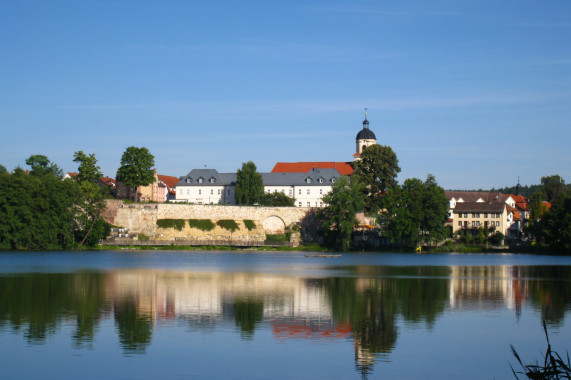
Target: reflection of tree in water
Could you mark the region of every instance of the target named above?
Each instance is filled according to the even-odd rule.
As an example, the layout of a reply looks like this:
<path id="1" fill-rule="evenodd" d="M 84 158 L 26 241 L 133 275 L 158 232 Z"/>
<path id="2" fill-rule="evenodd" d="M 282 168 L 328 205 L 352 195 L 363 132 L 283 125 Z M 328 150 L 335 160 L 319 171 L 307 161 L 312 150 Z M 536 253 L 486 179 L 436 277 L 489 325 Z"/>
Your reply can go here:
<path id="1" fill-rule="evenodd" d="M 541 309 L 541 318 L 551 325 L 558 326 L 562 324 L 565 314 L 565 309 L 571 302 L 571 271 L 571 267 L 552 266 L 536 267 L 517 267 L 518 275 L 519 278 L 525 279 L 524 285 L 530 297 L 531 302 Z"/>
<path id="2" fill-rule="evenodd" d="M 138 313 L 136 301 L 133 297 L 126 297 L 115 302 L 114 307 L 115 322 L 118 329 L 120 342 L 123 349 L 128 353 L 144 353 L 147 347 L 151 342 L 152 336 L 153 322 L 151 316 Z"/>
<path id="3" fill-rule="evenodd" d="M 30 344 L 43 344 L 48 336 L 54 333 L 63 318 L 72 316 L 77 318 L 77 325 L 74 337 L 74 344 L 93 340 L 94 332 L 105 310 L 105 301 L 103 291 L 103 275 L 94 273 L 62 274 L 39 273 L 27 275 L 0 277 L 0 293 L 2 297 L 0 304 L 0 322 L 8 321 L 14 330 L 25 329 L 24 335 Z"/>
<path id="4" fill-rule="evenodd" d="M 327 279 L 324 283 L 331 301 L 334 318 L 339 322 L 349 322 L 352 326 L 355 348 L 355 358 L 357 370 L 365 377 L 371 372 L 377 354 L 389 354 L 393 351 L 397 341 L 398 331 L 396 324 L 396 318 L 400 315 L 406 320 L 415 322 L 423 320 L 430 327 L 434 322 L 437 316 L 443 312 L 448 295 L 448 289 L 447 280 L 435 278 L 427 279 L 419 276 L 428 274 L 415 273 L 417 277 L 405 278 L 401 277 L 393 278 L 368 278 L 344 277 Z M 396 275 L 396 273 L 382 273 L 386 275 Z M 406 269 L 407 276 L 412 274 Z M 379 275 L 379 273 L 368 273 L 374 275 Z"/>
<path id="5" fill-rule="evenodd" d="M 262 300 L 248 299 L 240 299 L 235 301 L 233 307 L 236 326 L 240 328 L 242 339 L 252 339 L 257 324 L 262 322 L 264 305 Z"/>

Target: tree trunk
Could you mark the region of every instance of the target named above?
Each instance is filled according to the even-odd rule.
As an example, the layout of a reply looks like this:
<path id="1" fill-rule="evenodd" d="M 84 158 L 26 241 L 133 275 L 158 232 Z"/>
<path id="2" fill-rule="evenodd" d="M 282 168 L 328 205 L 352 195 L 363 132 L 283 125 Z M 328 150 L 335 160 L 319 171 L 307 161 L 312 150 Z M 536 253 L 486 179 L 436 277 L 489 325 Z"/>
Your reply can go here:
<path id="1" fill-rule="evenodd" d="M 93 221 L 90 226 L 88 230 L 83 238 L 79 244 L 78 248 L 80 249 L 84 243 L 91 232 L 93 227 L 97 220 L 98 215 L 96 215 L 93 219 Z"/>

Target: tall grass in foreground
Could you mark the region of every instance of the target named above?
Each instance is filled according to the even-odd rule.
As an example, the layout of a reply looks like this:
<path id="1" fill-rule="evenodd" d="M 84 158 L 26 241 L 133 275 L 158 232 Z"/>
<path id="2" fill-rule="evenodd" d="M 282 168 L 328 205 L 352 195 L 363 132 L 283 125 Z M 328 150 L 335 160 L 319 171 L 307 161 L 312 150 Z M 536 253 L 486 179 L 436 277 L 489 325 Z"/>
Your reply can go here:
<path id="1" fill-rule="evenodd" d="M 545 320 L 543 320 L 543 326 L 546 338 L 548 344 L 543 365 L 535 364 L 524 365 L 513 345 L 510 345 L 513 354 L 522 367 L 523 371 L 516 372 L 510 364 L 513 373 L 516 379 L 520 379 L 517 374 L 525 374 L 528 379 L 537 379 L 541 380 L 546 379 L 571 379 L 571 367 L 568 352 L 567 355 L 567 363 L 565 363 L 558 353 L 551 350 L 551 347 L 546 327 Z"/>

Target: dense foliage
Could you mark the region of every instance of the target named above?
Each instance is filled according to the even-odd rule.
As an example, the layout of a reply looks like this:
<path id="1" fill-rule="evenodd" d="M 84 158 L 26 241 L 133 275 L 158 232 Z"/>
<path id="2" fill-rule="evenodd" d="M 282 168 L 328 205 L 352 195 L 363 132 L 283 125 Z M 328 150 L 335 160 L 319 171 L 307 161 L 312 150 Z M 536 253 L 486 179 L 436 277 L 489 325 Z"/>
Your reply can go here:
<path id="1" fill-rule="evenodd" d="M 254 221 L 252 220 L 243 220 L 243 222 L 245 226 L 248 231 L 251 231 L 256 228 L 256 225 Z"/>
<path id="2" fill-rule="evenodd" d="M 60 180 L 63 176 L 63 170 L 56 165 L 55 163 L 51 163 L 47 157 L 43 155 L 31 155 L 26 161 L 26 165 L 30 165 L 31 169 L 29 174 L 35 176 L 40 176 L 51 175 L 56 177 Z"/>
<path id="3" fill-rule="evenodd" d="M 286 195 L 281 192 L 276 192 L 274 193 L 262 193 L 258 198 L 257 203 L 261 206 L 289 207 L 295 206 L 295 199 L 292 198 Z"/>
<path id="4" fill-rule="evenodd" d="M 225 219 L 224 219 L 217 221 L 216 225 L 217 224 L 220 227 L 224 229 L 229 230 L 233 232 L 240 229 L 239 225 L 233 220 Z"/>
<path id="5" fill-rule="evenodd" d="M 319 211 L 319 217 L 321 220 L 324 236 L 327 244 L 339 250 L 348 250 L 351 243 L 351 236 L 353 229 L 358 223 L 356 216 L 356 212 L 361 210 L 364 204 L 361 184 L 355 180 L 349 181 L 348 177 L 342 176 L 332 187 L 332 191 L 322 197 L 326 206 Z"/>
<path id="6" fill-rule="evenodd" d="M 415 178 L 405 180 L 404 184 L 395 186 L 385 194 L 383 201 L 384 208 L 382 217 L 385 222 L 385 232 L 394 243 L 415 246 L 422 242 L 426 244 L 437 242 L 443 239 L 448 231 L 444 225 L 447 218 L 448 208 L 448 201 L 442 188 L 438 186 L 435 179 L 432 175 L 428 175 L 425 182 Z"/>
<path id="7" fill-rule="evenodd" d="M 135 201 L 137 196 L 136 191 L 137 186 L 146 186 L 154 182 L 154 157 L 146 147 L 139 148 L 132 146 L 126 149 L 121 158 L 120 167 L 117 172 L 117 180 L 122 182 L 129 190 L 130 198 Z"/>
<path id="8" fill-rule="evenodd" d="M 181 232 L 185 225 L 185 220 L 181 219 L 158 219 L 156 223 L 158 228 L 163 228 L 167 229 L 169 228 L 173 228 Z"/>
<path id="9" fill-rule="evenodd" d="M 543 217 L 534 225 L 534 234 L 538 242 L 547 245 L 557 251 L 571 253 L 571 195 L 564 194 L 559 196 L 552 205 L 551 209 L 544 213 Z"/>
<path id="10" fill-rule="evenodd" d="M 363 186 L 363 192 L 365 196 L 365 211 L 368 213 L 375 213 L 382 208 L 382 195 L 397 184 L 396 178 L 401 169 L 398 165 L 398 158 L 390 146 L 373 145 L 366 148 L 362 153 L 360 159 L 354 163 L 354 171 L 352 178 L 360 182 Z"/>
<path id="11" fill-rule="evenodd" d="M 189 219 L 188 222 L 189 226 L 192 228 L 198 229 L 204 231 L 210 231 L 214 229 L 215 225 L 211 220 L 207 219 Z"/>
<path id="12" fill-rule="evenodd" d="M 257 202 L 263 193 L 263 180 L 261 175 L 257 171 L 256 165 L 251 160 L 246 163 L 242 163 L 242 168 L 237 170 L 237 177 L 235 189 L 235 196 L 236 204 L 241 205 L 251 205 Z"/>

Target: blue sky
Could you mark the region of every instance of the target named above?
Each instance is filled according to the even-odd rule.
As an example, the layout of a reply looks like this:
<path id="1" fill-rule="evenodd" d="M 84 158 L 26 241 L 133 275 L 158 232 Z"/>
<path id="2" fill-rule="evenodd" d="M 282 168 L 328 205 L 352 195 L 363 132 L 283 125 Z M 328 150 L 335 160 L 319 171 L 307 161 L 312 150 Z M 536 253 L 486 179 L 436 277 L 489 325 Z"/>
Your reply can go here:
<path id="1" fill-rule="evenodd" d="M 79 150 L 95 154 L 105 175 L 114 177 L 123 152 L 127 146 L 145 146 L 154 154 L 158 173 L 179 176 L 206 165 L 225 173 L 235 171 L 244 161 L 253 160 L 260 171 L 270 171 L 277 161 L 351 161 L 366 106 L 371 127 L 380 144 L 392 146 L 402 169 L 398 180 L 434 174 L 440 185 L 448 189 L 488 188 L 514 185 L 519 177 L 522 185 L 539 183 L 541 176 L 559 174 L 571 182 L 571 0 L 443 1 L 160 1 L 130 0 L 44 1 L 4 1 L 0 7 L 0 163 L 11 170 L 32 154 L 44 154 L 67 171 L 77 170 L 72 154 Z"/>

